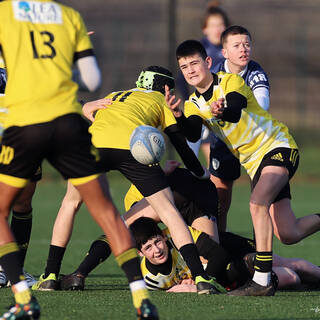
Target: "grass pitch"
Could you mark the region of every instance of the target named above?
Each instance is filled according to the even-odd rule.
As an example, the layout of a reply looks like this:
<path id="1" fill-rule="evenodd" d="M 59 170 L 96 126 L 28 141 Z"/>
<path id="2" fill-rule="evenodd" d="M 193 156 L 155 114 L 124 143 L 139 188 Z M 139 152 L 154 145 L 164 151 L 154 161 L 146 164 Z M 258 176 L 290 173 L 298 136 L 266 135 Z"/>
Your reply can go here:
<path id="1" fill-rule="evenodd" d="M 151 292 L 151 297 L 159 309 L 160 319 L 173 320 L 188 319 L 192 320 L 221 319 L 227 320 L 264 319 L 320 319 L 320 291 L 291 291 L 278 291 L 274 297 L 230 297 L 222 295 L 216 296 L 198 296 L 194 294 Z M 126 279 L 112 257 L 98 268 L 86 279 L 86 290 L 82 292 L 34 292 L 42 307 L 42 319 L 48 320 L 109 319 L 115 320 L 136 319 Z M 44 271 L 54 219 L 65 191 L 65 183 L 52 178 L 45 170 L 43 180 L 39 185 L 34 200 L 34 220 L 32 236 L 25 266 L 26 270 L 37 277 Z M 320 181 L 319 169 L 315 172 L 315 167 L 310 168 L 308 161 L 314 162 L 314 156 L 301 162 L 302 174 L 297 174 L 292 184 L 292 193 L 293 197 L 292 206 L 298 217 L 319 211 L 319 197 Z M 95 224 L 86 210 L 82 208 L 78 214 L 70 244 L 66 252 L 61 271 L 62 274 L 70 273 L 77 267 L 90 245 L 101 233 L 100 229 Z M 250 192 L 247 178 L 243 175 L 242 179 L 235 184 L 232 207 L 229 216 L 229 230 L 251 238 L 252 232 L 252 226 L 248 209 L 248 201 Z M 287 257 L 299 257 L 307 259 L 320 266 L 319 244 L 320 240 L 320 232 L 306 239 L 295 245 L 287 246 L 281 244 L 276 239 L 274 245 L 274 252 Z M 129 184 L 118 173 L 111 173 L 109 179 L 115 203 L 123 211 L 122 198 Z M 13 301 L 10 289 L 0 289 L 0 313 L 4 311 Z"/>

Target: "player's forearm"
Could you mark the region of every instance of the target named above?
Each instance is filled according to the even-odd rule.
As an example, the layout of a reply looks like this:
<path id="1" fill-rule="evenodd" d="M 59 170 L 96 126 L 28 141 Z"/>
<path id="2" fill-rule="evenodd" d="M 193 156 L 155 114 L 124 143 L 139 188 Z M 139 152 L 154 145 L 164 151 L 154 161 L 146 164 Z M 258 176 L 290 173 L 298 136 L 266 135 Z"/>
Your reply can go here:
<path id="1" fill-rule="evenodd" d="M 179 128 L 184 135 L 187 139 L 187 140 L 191 142 L 195 142 L 199 140 L 201 138 L 202 126 L 203 121 L 202 121 L 201 117 L 193 115 L 187 118 L 186 118 L 184 114 L 182 113 L 183 114 L 179 117 L 175 117 Z"/>
<path id="2" fill-rule="evenodd" d="M 183 134 L 179 131 L 170 130 L 170 126 L 165 132 L 168 136 L 173 146 L 174 146 L 186 167 L 188 169 L 194 173 L 198 177 L 202 176 L 206 173 L 205 172 L 201 164 L 196 156 L 190 147 L 189 147 Z"/>
<path id="3" fill-rule="evenodd" d="M 236 92 L 231 92 L 226 95 L 226 106 L 224 110 L 222 115 L 221 120 L 229 122 L 236 123 L 240 121 L 242 109 L 247 107 L 247 99 L 242 95 Z"/>
<path id="4" fill-rule="evenodd" d="M 253 93 L 256 99 L 259 104 L 264 110 L 268 110 L 269 109 L 270 101 L 270 96 L 269 91 L 267 88 L 263 87 L 259 87 L 255 89 L 254 88 Z"/>

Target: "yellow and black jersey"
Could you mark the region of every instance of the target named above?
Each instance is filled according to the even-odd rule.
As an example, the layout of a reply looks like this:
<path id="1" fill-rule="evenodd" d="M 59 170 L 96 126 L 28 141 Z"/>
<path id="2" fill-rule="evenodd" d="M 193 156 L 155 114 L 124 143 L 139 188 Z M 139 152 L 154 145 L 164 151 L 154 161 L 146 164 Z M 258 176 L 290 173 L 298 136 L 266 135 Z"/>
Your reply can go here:
<path id="1" fill-rule="evenodd" d="M 53 1 L 38 0 L 36 1 L 5 1 L 0 3 L 0 43 L 8 74 L 8 78 L 4 103 L 9 110 L 5 126 L 24 126 L 37 123 L 47 122 L 68 113 L 81 113 L 81 107 L 77 100 L 76 94 L 78 86 L 72 79 L 72 64 L 79 58 L 93 55 L 92 46 L 85 26 L 79 13 L 71 8 Z"/>
<path id="2" fill-rule="evenodd" d="M 275 148 L 283 147 L 296 149 L 297 145 L 289 133 L 286 126 L 272 117 L 269 113 L 261 108 L 255 98 L 251 90 L 245 83 L 242 77 L 238 75 L 221 72 L 214 74 L 214 80 L 212 85 L 206 93 L 200 95 L 197 91 L 190 95 L 189 99 L 185 103 L 185 108 L 184 113 L 187 118 L 195 115 L 201 117 L 206 126 L 212 130 L 227 146 L 245 168 L 252 179 L 264 155 Z M 224 97 L 226 102 L 224 114 L 229 114 L 231 120 L 220 120 L 213 117 L 210 110 L 210 103 Z M 233 119 L 231 104 L 236 105 L 237 94 L 244 101 L 244 105 L 238 110 L 239 118 Z"/>
<path id="3" fill-rule="evenodd" d="M 135 185 L 131 184 L 131 185 L 124 198 L 124 202 L 125 210 L 128 211 L 132 206 L 132 205 L 141 200 L 144 198 L 143 196 L 136 187 Z"/>
<path id="4" fill-rule="evenodd" d="M 2 134 L 4 126 L 5 119 L 8 111 L 7 108 L 4 107 L 4 95 L 6 83 L 6 74 L 5 65 L 2 57 L 0 54 L 0 142 L 1 140 Z"/>
<path id="5" fill-rule="evenodd" d="M 149 125 L 155 127 L 159 127 L 163 130 L 171 125 L 176 124 L 176 121 L 170 110 L 166 104 L 164 95 L 157 91 L 148 90 L 139 88 L 135 88 L 130 90 L 125 91 L 113 92 L 105 97 L 113 100 L 112 104 L 105 109 L 99 110 L 95 116 L 95 120 L 90 128 L 93 144 L 98 148 L 130 149 L 129 143 L 131 134 L 135 128 L 141 125 Z"/>
<path id="6" fill-rule="evenodd" d="M 188 279 L 192 277 L 190 270 L 187 266 L 185 262 L 179 252 L 175 247 L 168 229 L 162 230 L 166 236 L 168 240 L 169 252 L 169 257 L 167 262 L 170 263 L 171 261 L 171 270 L 167 275 L 163 268 L 167 266 L 161 265 L 154 265 L 150 264 L 148 260 L 144 256 L 141 262 L 141 270 L 148 289 L 153 290 L 166 290 L 179 283 L 184 279 Z M 195 243 L 201 234 L 201 232 L 189 227 L 190 232 L 193 238 Z"/>

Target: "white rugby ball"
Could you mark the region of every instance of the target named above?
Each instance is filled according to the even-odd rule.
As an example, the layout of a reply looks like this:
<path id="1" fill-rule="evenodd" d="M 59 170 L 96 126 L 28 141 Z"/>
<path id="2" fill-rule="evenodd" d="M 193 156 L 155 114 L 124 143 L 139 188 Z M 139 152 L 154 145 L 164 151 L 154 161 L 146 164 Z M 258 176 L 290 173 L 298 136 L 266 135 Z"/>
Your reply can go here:
<path id="1" fill-rule="evenodd" d="M 130 150 L 133 157 L 139 162 L 146 165 L 149 165 L 157 163 L 161 160 L 165 152 L 165 142 L 164 138 L 159 130 L 151 126 L 147 125 L 141 125 L 135 129 L 132 133 L 130 140 Z"/>

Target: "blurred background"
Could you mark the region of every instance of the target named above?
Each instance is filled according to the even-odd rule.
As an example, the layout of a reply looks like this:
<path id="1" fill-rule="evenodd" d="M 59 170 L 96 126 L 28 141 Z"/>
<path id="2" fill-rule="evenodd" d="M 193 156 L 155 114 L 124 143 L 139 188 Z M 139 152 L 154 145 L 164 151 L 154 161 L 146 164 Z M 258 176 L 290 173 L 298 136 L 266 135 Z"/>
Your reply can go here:
<path id="1" fill-rule="evenodd" d="M 320 2 L 316 0 L 223 0 L 215 2 L 228 14 L 231 24 L 243 25 L 251 32 L 253 39 L 253 59 L 260 63 L 269 76 L 271 88 L 271 113 L 284 122 L 299 135 L 298 139 L 309 140 L 312 135 L 320 136 L 320 97 L 319 93 L 320 83 L 320 67 L 318 55 L 320 47 L 319 35 L 320 21 L 319 16 Z M 112 91 L 134 87 L 137 76 L 142 68 L 153 64 L 166 66 L 176 75 L 177 69 L 174 52 L 177 45 L 187 39 L 198 39 L 202 38 L 201 21 L 209 1 L 201 0 L 141 0 L 137 1 L 127 0 L 70 0 L 61 2 L 69 5 L 80 11 L 89 30 L 95 31 L 92 39 L 99 64 L 103 72 L 103 84 L 100 91 L 83 97 L 89 99 L 101 97 Z M 320 144 L 319 139 L 312 139 L 312 143 Z"/>
<path id="2" fill-rule="evenodd" d="M 231 24 L 242 25 L 249 30 L 253 38 L 253 59 L 260 63 L 268 75 L 271 87 L 271 104 L 270 111 L 275 117 L 288 125 L 298 143 L 300 151 L 300 163 L 290 188 L 293 196 L 292 206 L 298 217 L 319 211 L 320 167 L 320 67 L 319 61 L 320 43 L 319 39 L 320 21 L 319 17 L 320 7 L 320 0 L 220 0 L 219 5 L 228 14 Z M 209 1 L 195 0 L 67 0 L 61 2 L 73 7 L 81 13 L 89 31 L 96 31 L 91 37 L 103 76 L 103 83 L 98 92 L 90 94 L 81 93 L 79 98 L 87 101 L 103 97 L 110 92 L 134 87 L 136 79 L 142 68 L 151 65 L 161 65 L 170 69 L 177 76 L 177 64 L 175 58 L 175 48 L 181 42 L 189 38 L 198 39 L 202 38 L 201 22 Z M 47 256 L 47 250 L 54 219 L 58 210 L 65 191 L 66 184 L 53 169 L 46 166 L 41 186 L 37 190 L 34 206 L 37 217 L 35 222 L 29 263 L 26 270 L 35 274 L 39 273 L 39 266 L 43 266 Z M 247 175 L 243 174 L 236 182 L 228 222 L 229 229 L 251 238 L 252 228 L 248 205 L 250 194 L 250 188 Z M 78 214 L 70 248 L 64 262 L 64 272 L 71 272 L 88 248 L 88 239 L 94 239 L 101 231 L 93 222 L 88 214 Z M 284 246 L 275 241 L 276 252 L 284 255 L 304 257 L 320 264 L 318 252 L 320 233 L 292 246 Z M 117 172 L 113 171 L 108 174 L 113 198 L 120 211 L 123 212 L 123 197 L 130 183 Z M 35 264 L 35 256 L 40 262 Z"/>

